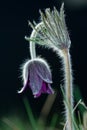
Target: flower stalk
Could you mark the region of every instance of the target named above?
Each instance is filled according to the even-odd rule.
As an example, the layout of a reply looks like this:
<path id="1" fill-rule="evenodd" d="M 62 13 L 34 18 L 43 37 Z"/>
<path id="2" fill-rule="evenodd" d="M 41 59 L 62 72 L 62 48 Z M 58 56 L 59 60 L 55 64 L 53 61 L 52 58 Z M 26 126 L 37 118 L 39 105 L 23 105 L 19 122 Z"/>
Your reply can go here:
<path id="1" fill-rule="evenodd" d="M 29 42 L 30 46 L 29 50 L 30 50 L 31 59 L 37 58 L 36 57 L 36 53 L 35 44 L 38 40 L 38 37 L 36 41 L 36 38 L 38 34 L 39 30 L 41 30 L 41 26 L 44 24 L 42 22 L 38 24 L 34 27 L 32 23 L 30 21 L 29 24 L 33 29 L 32 33 L 31 33 L 30 37 L 25 36 L 25 39 Z"/>
<path id="2" fill-rule="evenodd" d="M 67 125 L 66 126 L 67 130 L 73 130 L 74 129 L 73 126 L 73 116 L 72 118 L 73 110 L 73 98 L 72 94 L 73 96 L 72 83 L 72 75 L 71 64 L 71 60 L 70 56 L 69 51 L 68 49 L 65 49 L 61 52 L 63 52 L 63 62 L 64 66 L 65 80 L 65 94 L 66 98 L 65 96 L 67 104 L 65 104 L 66 117 Z"/>

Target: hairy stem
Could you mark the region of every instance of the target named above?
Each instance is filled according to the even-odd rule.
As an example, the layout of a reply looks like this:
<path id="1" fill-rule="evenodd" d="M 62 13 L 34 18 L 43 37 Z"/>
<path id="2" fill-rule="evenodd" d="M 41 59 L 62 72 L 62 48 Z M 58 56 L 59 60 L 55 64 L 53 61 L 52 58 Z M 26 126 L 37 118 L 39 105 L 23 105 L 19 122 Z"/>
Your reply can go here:
<path id="1" fill-rule="evenodd" d="M 30 22 L 30 27 L 31 25 L 33 29 L 32 33 L 31 34 L 30 39 L 36 38 L 38 34 L 38 31 L 41 30 L 41 25 L 43 25 L 42 21 L 41 23 L 37 24 L 35 27 L 32 25 L 31 24 Z M 30 41 L 30 54 L 32 59 L 36 58 L 36 53 L 35 46 L 35 42 L 34 41 Z"/>
<path id="2" fill-rule="evenodd" d="M 32 59 L 36 58 L 36 54 L 35 47 L 35 43 L 32 43 L 32 40 L 30 43 L 30 51 L 31 59 Z"/>
<path id="3" fill-rule="evenodd" d="M 68 104 L 65 104 L 66 114 L 66 122 L 67 120 L 66 130 L 73 130 L 74 129 L 73 126 L 73 120 L 72 116 L 73 106 L 73 99 L 72 92 L 73 94 L 72 90 L 73 92 L 72 87 L 72 76 L 71 65 L 71 61 L 69 51 L 68 49 L 64 49 L 63 52 L 64 56 L 63 54 L 64 59 L 64 63 L 65 75 L 65 92 L 66 100 Z"/>
<path id="4" fill-rule="evenodd" d="M 30 41 L 30 51 L 31 59 L 37 58 L 36 57 L 35 43 L 32 41 Z M 30 39 L 34 38 L 35 36 L 36 38 L 37 33 L 34 29 L 31 34 Z"/>

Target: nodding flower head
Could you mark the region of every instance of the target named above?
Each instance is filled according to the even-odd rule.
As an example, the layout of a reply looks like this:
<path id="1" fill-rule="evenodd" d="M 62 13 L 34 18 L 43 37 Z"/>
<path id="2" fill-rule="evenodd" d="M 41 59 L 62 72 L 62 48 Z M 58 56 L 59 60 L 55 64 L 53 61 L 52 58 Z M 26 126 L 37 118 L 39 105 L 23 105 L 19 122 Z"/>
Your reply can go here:
<path id="1" fill-rule="evenodd" d="M 34 40 L 34 42 L 36 38 L 36 43 L 38 43 L 42 45 L 46 45 L 47 47 L 52 48 L 55 50 L 59 50 L 57 49 L 61 50 L 69 48 L 71 43 L 67 29 L 65 21 L 64 7 L 64 3 L 63 3 L 60 9 L 60 11 L 59 13 L 55 7 L 54 8 L 52 12 L 50 9 L 51 8 L 47 8 L 45 11 L 45 13 L 44 13 L 40 11 L 41 17 L 41 22 L 38 24 L 36 26 L 35 22 L 34 25 L 30 23 L 30 26 L 34 29 L 35 29 L 37 33 L 37 37 L 29 40 Z M 36 28 L 38 27 L 39 29 Z"/>
<path id="2" fill-rule="evenodd" d="M 50 69 L 47 63 L 43 59 L 39 58 L 34 58 L 36 59 L 32 59 L 28 61 L 24 64 L 23 69 L 22 75 L 23 75 L 24 84 L 23 88 L 19 91 L 18 92 L 18 93 L 22 93 L 25 89 L 27 87 L 31 88 L 32 92 L 34 96 L 34 97 L 38 97 L 43 93 L 53 94 L 54 92 L 51 87 L 50 85 L 52 82 L 52 78 Z"/>

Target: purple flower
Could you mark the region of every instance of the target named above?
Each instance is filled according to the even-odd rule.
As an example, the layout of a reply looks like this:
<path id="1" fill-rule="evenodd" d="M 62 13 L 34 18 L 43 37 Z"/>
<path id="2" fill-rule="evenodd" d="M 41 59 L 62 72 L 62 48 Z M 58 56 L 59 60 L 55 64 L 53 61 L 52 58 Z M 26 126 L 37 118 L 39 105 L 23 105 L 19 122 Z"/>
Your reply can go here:
<path id="1" fill-rule="evenodd" d="M 32 92 L 34 96 L 34 97 L 38 97 L 43 93 L 53 94 L 54 92 L 50 85 L 52 82 L 52 77 L 50 69 L 47 63 L 43 59 L 39 58 L 35 58 L 35 59 L 28 60 L 23 66 L 23 70 L 22 75 L 24 83 L 24 84 L 23 88 L 19 91 L 18 92 L 18 93 L 22 93 L 25 89 L 27 87 L 31 88 Z"/>

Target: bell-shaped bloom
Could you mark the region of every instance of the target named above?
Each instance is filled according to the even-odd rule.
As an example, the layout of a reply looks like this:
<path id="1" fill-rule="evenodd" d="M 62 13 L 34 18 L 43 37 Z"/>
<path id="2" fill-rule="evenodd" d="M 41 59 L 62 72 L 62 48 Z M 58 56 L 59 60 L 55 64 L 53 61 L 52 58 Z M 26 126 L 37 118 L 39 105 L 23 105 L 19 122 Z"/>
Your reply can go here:
<path id="1" fill-rule="evenodd" d="M 23 88 L 19 91 L 18 92 L 18 93 L 22 93 L 25 89 L 27 87 L 31 88 L 32 92 L 34 96 L 34 97 L 38 97 L 43 93 L 53 94 L 54 92 L 50 85 L 52 82 L 52 77 L 50 69 L 47 63 L 43 59 L 39 58 L 35 58 L 35 59 L 28 60 L 23 66 L 22 76 L 23 78 L 24 84 Z"/>

